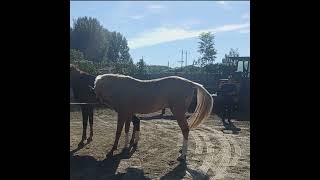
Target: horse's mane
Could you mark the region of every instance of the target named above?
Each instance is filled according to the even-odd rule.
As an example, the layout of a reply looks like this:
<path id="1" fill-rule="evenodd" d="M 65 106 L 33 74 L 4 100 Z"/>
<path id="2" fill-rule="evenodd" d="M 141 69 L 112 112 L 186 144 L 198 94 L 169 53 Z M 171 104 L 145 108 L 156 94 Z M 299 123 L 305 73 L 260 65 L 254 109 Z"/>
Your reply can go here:
<path id="1" fill-rule="evenodd" d="M 96 78 L 95 83 L 95 85 L 98 80 L 101 80 L 111 77 L 118 79 L 130 79 L 141 82 L 153 82 L 162 80 L 167 79 L 179 79 L 185 81 L 202 86 L 204 86 L 200 84 L 189 80 L 178 76 L 170 76 L 159 78 L 149 80 L 145 80 L 137 79 L 133 77 L 127 75 L 117 74 L 104 74 L 102 75 L 98 75 Z"/>

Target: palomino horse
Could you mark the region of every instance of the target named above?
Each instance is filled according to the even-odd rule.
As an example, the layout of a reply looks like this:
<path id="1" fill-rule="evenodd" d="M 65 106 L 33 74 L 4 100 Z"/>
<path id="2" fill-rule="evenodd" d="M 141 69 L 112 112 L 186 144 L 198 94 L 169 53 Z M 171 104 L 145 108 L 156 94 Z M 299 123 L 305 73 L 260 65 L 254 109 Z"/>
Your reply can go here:
<path id="1" fill-rule="evenodd" d="M 82 139 L 79 144 L 79 146 L 83 146 L 86 139 L 87 123 L 89 119 L 90 129 L 90 135 L 88 139 L 87 140 L 88 143 L 92 141 L 93 135 L 93 119 L 94 105 L 92 104 L 97 104 L 98 102 L 94 91 L 93 88 L 96 77 L 80 70 L 74 65 L 70 63 L 70 84 L 74 94 L 75 99 L 83 104 L 80 105 L 82 113 L 83 128 Z M 135 116 L 133 116 L 132 120 L 134 128 L 133 131 L 133 137 L 136 136 L 135 135 L 135 131 L 139 131 L 140 125 L 140 119 L 139 119 Z M 131 145 L 135 145 L 134 142 L 134 137 L 132 138 L 130 142 Z M 84 104 L 87 103 L 89 104 Z"/>
<path id="2" fill-rule="evenodd" d="M 96 97 L 94 92 L 91 87 L 95 86 L 94 85 L 95 79 L 96 77 L 80 70 L 74 65 L 70 64 L 70 84 L 74 94 L 74 96 L 76 100 L 82 103 L 97 103 Z M 83 128 L 82 139 L 80 143 L 79 142 L 79 146 L 83 146 L 86 139 L 86 137 L 87 123 L 89 119 L 90 129 L 90 135 L 88 139 L 87 138 L 87 142 L 91 142 L 92 141 L 93 133 L 93 112 L 94 106 L 91 104 L 84 104 L 80 105 L 82 113 L 83 124 Z"/>
<path id="3" fill-rule="evenodd" d="M 140 80 L 127 76 L 116 74 L 105 74 L 97 76 L 94 88 L 97 98 L 102 104 L 106 104 L 114 109 L 118 114 L 117 129 L 114 144 L 108 155 L 112 157 L 114 150 L 117 150 L 118 142 L 124 125 L 125 123 L 125 133 L 126 142 L 125 147 L 128 147 L 128 131 L 130 127 L 130 121 L 135 113 L 145 114 L 150 113 L 169 107 L 177 121 L 183 135 L 183 144 L 180 157 L 178 157 L 178 160 L 186 160 L 186 156 L 187 150 L 189 129 L 197 127 L 200 123 L 210 115 L 213 105 L 213 99 L 206 89 L 202 85 L 180 77 L 175 76 L 149 80 Z M 197 104 L 195 112 L 187 120 L 185 114 L 191 102 L 195 88 L 197 91 Z M 141 131 L 137 131 L 137 136 L 136 143 L 138 142 L 139 132 Z"/>

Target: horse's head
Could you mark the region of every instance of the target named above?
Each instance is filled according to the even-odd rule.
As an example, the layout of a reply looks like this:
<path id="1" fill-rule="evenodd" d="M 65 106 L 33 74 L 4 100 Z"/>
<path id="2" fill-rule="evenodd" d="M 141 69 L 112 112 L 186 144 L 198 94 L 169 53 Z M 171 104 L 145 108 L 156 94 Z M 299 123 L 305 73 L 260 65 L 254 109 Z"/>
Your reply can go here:
<path id="1" fill-rule="evenodd" d="M 73 79 L 78 75 L 80 74 L 80 70 L 75 66 L 77 65 L 70 64 L 70 78 Z"/>

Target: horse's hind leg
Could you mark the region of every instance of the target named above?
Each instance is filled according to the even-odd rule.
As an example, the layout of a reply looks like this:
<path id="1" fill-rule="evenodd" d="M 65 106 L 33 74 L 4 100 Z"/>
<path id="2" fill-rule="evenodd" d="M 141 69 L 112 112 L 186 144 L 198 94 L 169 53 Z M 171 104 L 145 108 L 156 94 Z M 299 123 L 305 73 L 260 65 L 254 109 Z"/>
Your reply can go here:
<path id="1" fill-rule="evenodd" d="M 140 126 L 140 120 L 135 114 L 132 119 L 133 125 L 133 131 L 132 136 L 130 142 L 130 146 L 137 146 L 139 140 Z"/>
<path id="2" fill-rule="evenodd" d="M 181 152 L 181 156 L 176 159 L 180 161 L 185 161 L 186 159 L 187 151 L 188 147 L 188 143 L 189 127 L 187 121 L 185 117 L 185 114 L 186 110 L 178 110 L 173 108 L 173 113 L 177 120 L 179 126 L 182 132 L 183 136 L 183 144 Z"/>
<path id="3" fill-rule="evenodd" d="M 129 120 L 131 116 L 132 117 L 132 115 L 130 116 L 131 115 L 120 113 L 118 113 L 118 117 L 117 126 L 116 134 L 114 144 L 111 150 L 110 151 L 107 155 L 108 156 L 112 156 L 114 151 L 117 149 L 118 144 L 124 124 L 128 118 Z"/>
<path id="4" fill-rule="evenodd" d="M 93 137 L 93 107 L 90 107 L 88 113 L 89 119 L 90 131 L 90 135 L 88 139 L 86 140 L 89 142 L 91 142 Z"/>

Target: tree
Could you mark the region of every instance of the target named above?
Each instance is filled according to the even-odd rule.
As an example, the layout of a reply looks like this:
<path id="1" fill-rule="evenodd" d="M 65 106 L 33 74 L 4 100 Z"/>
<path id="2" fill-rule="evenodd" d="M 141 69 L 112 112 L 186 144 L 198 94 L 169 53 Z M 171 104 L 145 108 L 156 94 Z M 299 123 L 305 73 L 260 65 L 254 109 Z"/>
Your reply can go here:
<path id="1" fill-rule="evenodd" d="M 80 51 L 74 49 L 70 49 L 70 63 L 75 63 L 77 61 L 83 61 L 87 59 L 85 58 L 83 53 Z"/>
<path id="2" fill-rule="evenodd" d="M 96 18 L 86 17 L 80 17 L 74 21 L 73 28 L 70 28 L 70 47 L 77 50 L 81 51 L 87 59 L 94 62 L 101 62 L 106 53 L 107 47 L 106 48 L 107 42 L 107 35 L 105 30 Z"/>
<path id="3" fill-rule="evenodd" d="M 239 54 L 238 49 L 234 49 L 232 47 L 229 52 L 229 55 L 227 56 L 232 57 L 239 57 Z"/>
<path id="4" fill-rule="evenodd" d="M 115 68 L 115 73 L 126 74 L 133 74 L 135 69 L 134 66 L 133 61 L 129 52 L 129 49 L 127 41 L 125 37 L 123 37 L 121 33 L 117 32 L 110 32 L 108 36 L 108 41 L 109 43 L 108 48 L 107 59 L 112 63 Z"/>
<path id="5" fill-rule="evenodd" d="M 167 72 L 170 68 L 168 66 L 156 65 L 148 65 L 146 68 L 148 73 L 160 73 Z"/>
<path id="6" fill-rule="evenodd" d="M 128 44 L 126 39 L 121 33 L 117 32 L 111 32 L 102 26 L 97 19 L 89 17 L 82 17 L 75 20 L 73 27 L 70 27 L 70 48 L 83 52 L 84 57 L 89 61 L 92 61 L 97 68 L 104 68 L 105 66 L 114 67 L 114 73 L 126 74 L 130 74 L 134 73 L 135 69 L 135 64 L 134 64 L 130 54 Z"/>
<path id="7" fill-rule="evenodd" d="M 238 49 L 235 49 L 231 48 L 228 54 L 225 54 L 225 56 L 222 60 L 222 62 L 224 66 L 224 68 L 223 73 L 228 75 L 231 74 L 236 71 L 237 67 L 235 66 L 237 65 L 233 63 L 235 62 L 229 61 L 228 62 L 228 58 L 231 57 L 239 57 L 240 55 L 238 51 Z"/>
<path id="8" fill-rule="evenodd" d="M 217 52 L 215 48 L 214 47 L 214 35 L 209 32 L 205 33 L 201 33 L 199 37 L 200 41 L 198 42 L 199 44 L 198 48 L 199 47 L 198 51 L 200 54 L 200 58 L 199 56 L 197 64 L 201 66 L 199 67 L 202 67 L 208 64 L 212 64 L 215 60 Z"/>
<path id="9" fill-rule="evenodd" d="M 77 65 L 79 69 L 93 75 L 98 75 L 98 67 L 91 61 L 89 61 L 85 58 L 83 53 L 79 51 L 74 49 L 70 49 L 70 63 Z"/>
<path id="10" fill-rule="evenodd" d="M 139 75 L 143 75 L 146 74 L 146 64 L 143 59 L 144 58 L 140 59 L 138 63 L 137 64 L 137 72 Z"/>
<path id="11" fill-rule="evenodd" d="M 229 62 L 228 59 L 230 57 L 239 57 L 240 55 L 238 51 L 238 49 L 235 49 L 231 48 L 228 54 L 225 54 L 225 56 L 222 60 L 222 63 L 229 65 L 227 64 L 231 65 L 235 65 L 231 63 L 233 62 Z"/>

